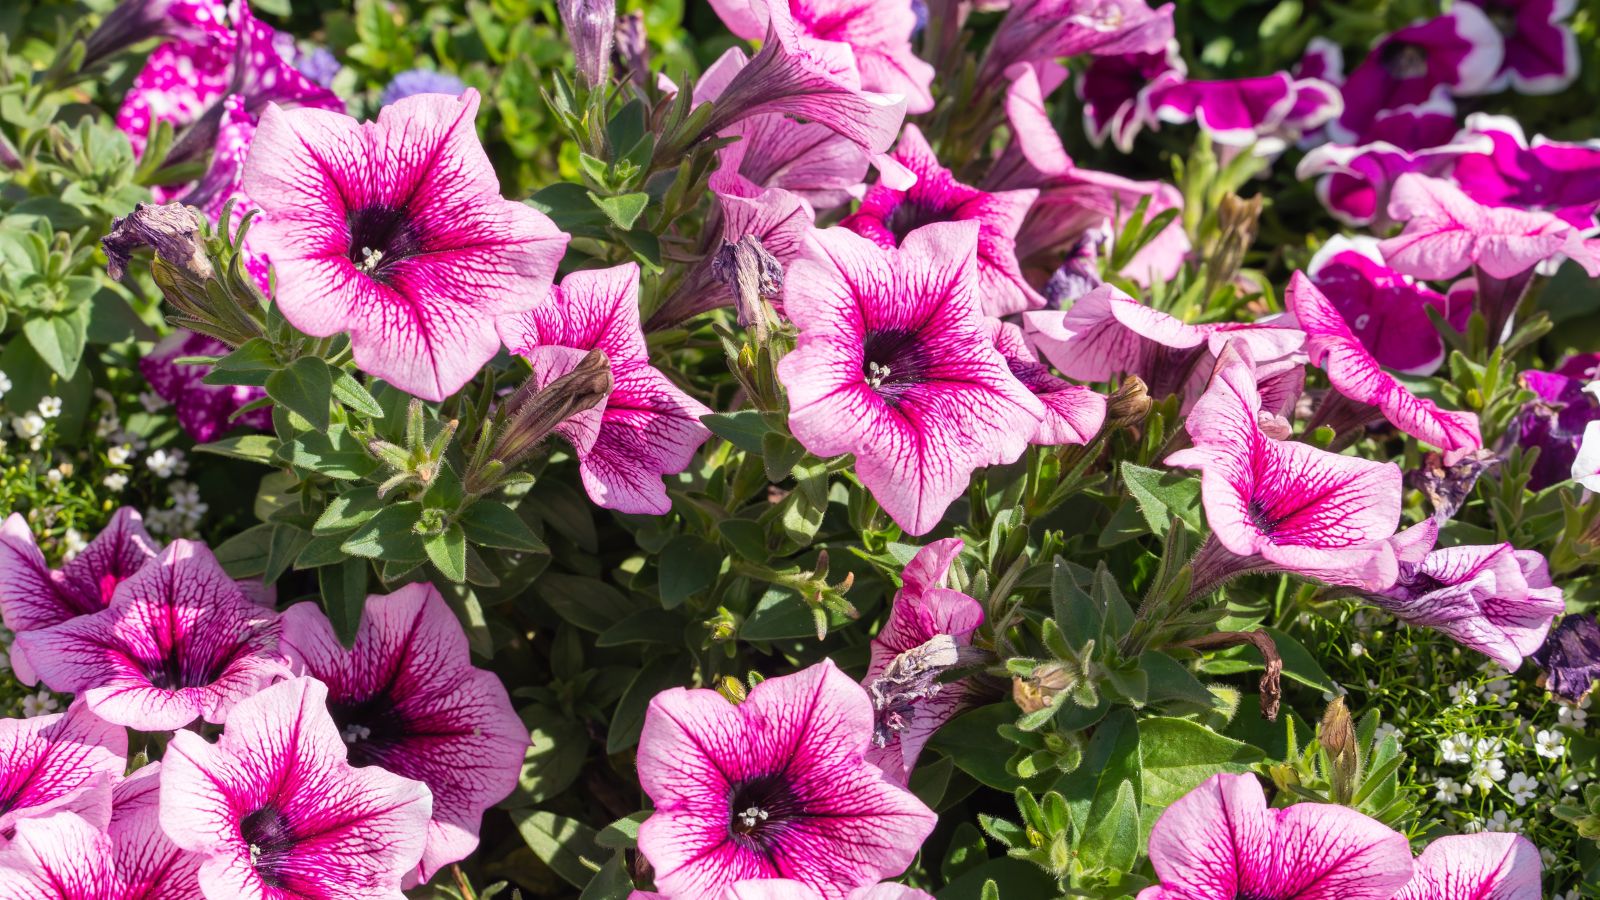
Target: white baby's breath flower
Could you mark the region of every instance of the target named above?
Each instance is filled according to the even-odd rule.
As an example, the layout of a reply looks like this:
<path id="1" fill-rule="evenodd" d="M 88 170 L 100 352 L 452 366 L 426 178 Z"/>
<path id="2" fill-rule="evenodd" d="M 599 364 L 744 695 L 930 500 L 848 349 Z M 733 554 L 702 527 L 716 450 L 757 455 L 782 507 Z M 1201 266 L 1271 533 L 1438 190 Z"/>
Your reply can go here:
<path id="1" fill-rule="evenodd" d="M 1495 810 L 1484 823 L 1484 828 L 1489 831 L 1496 832 L 1521 832 L 1524 823 L 1521 818 L 1511 819 L 1504 810 Z"/>
<path id="2" fill-rule="evenodd" d="M 65 477 L 60 468 L 52 468 L 45 473 L 46 481 L 53 486 L 58 486 L 63 482 Z"/>
<path id="3" fill-rule="evenodd" d="M 1481 738 L 1474 742 L 1473 749 L 1473 757 L 1480 760 L 1494 760 L 1503 759 L 1505 754 L 1504 747 L 1504 742 L 1501 738 L 1496 737 L 1492 738 Z"/>
<path id="4" fill-rule="evenodd" d="M 133 455 L 133 448 L 129 445 L 125 443 L 109 448 L 106 452 L 106 456 L 108 461 L 111 465 L 118 466 L 126 464 Z"/>
<path id="5" fill-rule="evenodd" d="M 1364 645 L 1360 642 L 1353 642 L 1349 647 L 1349 655 L 1354 658 L 1358 658 L 1365 655 L 1366 649 Z"/>
<path id="6" fill-rule="evenodd" d="M 138 394 L 138 401 L 145 410 L 150 413 L 154 413 L 164 408 L 168 405 L 166 400 L 152 391 L 145 391 Z"/>
<path id="7" fill-rule="evenodd" d="M 1539 784 L 1538 780 L 1522 772 L 1518 772 L 1511 775 L 1506 787 L 1514 803 L 1520 806 L 1526 805 L 1534 799 L 1538 793 Z"/>
<path id="8" fill-rule="evenodd" d="M 39 401 L 37 409 L 40 416 L 46 419 L 52 419 L 57 417 L 61 414 L 63 404 L 61 398 L 54 396 L 46 396 Z"/>
<path id="9" fill-rule="evenodd" d="M 1434 784 L 1436 789 L 1435 800 L 1446 805 L 1453 805 L 1464 796 L 1470 793 L 1470 788 L 1466 788 L 1449 778 L 1438 778 Z"/>
<path id="10" fill-rule="evenodd" d="M 1473 767 L 1467 778 L 1468 782 L 1480 790 L 1488 791 L 1496 784 L 1506 779 L 1506 772 L 1503 762 L 1496 759 L 1479 761 Z"/>
<path id="11" fill-rule="evenodd" d="M 1557 732 L 1549 730 L 1539 730 L 1535 736 L 1534 743 L 1534 750 L 1541 757 L 1551 759 L 1559 759 L 1566 754 L 1565 738 Z"/>
<path id="12" fill-rule="evenodd" d="M 1478 705 L 1478 692 L 1470 683 L 1463 681 L 1458 681 L 1448 687 L 1448 692 L 1453 704 L 1465 706 Z"/>
<path id="13" fill-rule="evenodd" d="M 182 473 L 187 467 L 181 450 L 163 448 L 152 452 L 146 459 L 146 463 L 150 470 L 163 479 Z"/>
<path id="14" fill-rule="evenodd" d="M 12 418 L 12 429 L 18 437 L 26 440 L 35 438 L 42 434 L 46 424 L 45 419 L 36 412 L 31 412 L 21 416 Z"/>
<path id="15" fill-rule="evenodd" d="M 1375 734 L 1375 740 L 1381 742 L 1386 738 L 1392 735 L 1398 742 L 1404 742 L 1405 738 L 1405 733 L 1399 728 L 1389 722 L 1383 722 L 1377 728 Z"/>
<path id="16" fill-rule="evenodd" d="M 113 472 L 103 477 L 102 482 L 103 486 L 114 493 L 119 493 L 126 488 L 128 481 L 128 476 L 121 472 Z"/>
<path id="17" fill-rule="evenodd" d="M 42 689 L 36 693 L 24 696 L 23 701 L 23 713 L 25 718 L 31 718 L 56 712 L 59 708 L 59 701 L 47 691 Z"/>
<path id="18" fill-rule="evenodd" d="M 1467 763 L 1471 761 L 1472 748 L 1473 744 L 1472 739 L 1467 734 L 1456 734 L 1442 740 L 1439 746 L 1441 757 L 1446 763 Z"/>
<path id="19" fill-rule="evenodd" d="M 5 373 L 0 372 L 0 397 L 2 397 L 12 388 L 13 383 Z"/>

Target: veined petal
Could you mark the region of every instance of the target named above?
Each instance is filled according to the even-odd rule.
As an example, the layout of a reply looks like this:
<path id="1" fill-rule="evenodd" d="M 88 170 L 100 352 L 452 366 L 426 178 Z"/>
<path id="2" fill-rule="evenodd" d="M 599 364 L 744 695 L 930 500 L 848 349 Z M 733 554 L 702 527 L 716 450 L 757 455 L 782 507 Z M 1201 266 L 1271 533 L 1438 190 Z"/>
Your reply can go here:
<path id="1" fill-rule="evenodd" d="M 73 813 L 62 812 L 45 818 L 18 822 L 14 842 L 0 850 L 0 900 L 104 900 L 118 897 L 113 891 L 111 840 L 98 828 Z"/>
<path id="2" fill-rule="evenodd" d="M 0 816 L 0 838 L 11 831 L 22 820 L 64 811 L 79 814 L 96 827 L 104 828 L 110 817 L 112 788 L 126 768 L 127 732 L 95 716 L 80 700 L 60 714 L 23 719 L 0 719 Z"/>
<path id="3" fill-rule="evenodd" d="M 1519 900 L 1540 896 L 1541 862 L 1537 847 L 1518 834 L 1486 832 L 1476 834 L 1447 836 L 1435 839 L 1417 859 L 1415 876 L 1394 896 L 1394 900 L 1455 900 L 1466 896 L 1480 900 Z"/>

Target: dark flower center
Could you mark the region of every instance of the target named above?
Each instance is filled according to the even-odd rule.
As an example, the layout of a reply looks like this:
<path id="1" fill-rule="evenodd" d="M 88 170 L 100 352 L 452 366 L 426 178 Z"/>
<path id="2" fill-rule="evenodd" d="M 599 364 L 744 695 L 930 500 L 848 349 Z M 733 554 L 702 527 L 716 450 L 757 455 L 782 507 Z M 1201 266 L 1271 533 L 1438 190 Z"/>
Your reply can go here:
<path id="1" fill-rule="evenodd" d="M 1508 39 L 1517 35 L 1518 29 L 1517 15 L 1515 6 L 1501 5 L 1495 5 L 1485 10 L 1490 21 L 1503 36 Z"/>
<path id="2" fill-rule="evenodd" d="M 1403 578 L 1403 586 L 1408 592 L 1420 596 L 1431 594 L 1442 589 L 1453 586 L 1419 569 L 1413 572 L 1409 577 Z"/>
<path id="3" fill-rule="evenodd" d="M 897 204 L 887 219 L 886 224 L 895 237 L 896 246 L 901 244 L 910 233 L 925 225 L 949 221 L 948 211 L 907 198 Z"/>
<path id="4" fill-rule="evenodd" d="M 1262 499 L 1252 498 L 1248 505 L 1248 511 L 1251 521 L 1262 534 L 1270 536 L 1283 524 L 1283 517 L 1277 516 Z"/>
<path id="5" fill-rule="evenodd" d="M 187 650 L 176 645 L 169 646 L 160 658 L 143 662 L 144 673 L 153 687 L 163 690 L 175 691 L 185 688 L 203 687 L 216 681 L 231 662 L 239 656 L 244 647 L 242 643 L 217 654 L 207 661 L 198 650 Z"/>
<path id="6" fill-rule="evenodd" d="M 863 372 L 869 386 L 881 397 L 892 406 L 898 407 L 911 389 L 927 380 L 930 362 L 919 333 L 908 329 L 893 329 L 868 332 L 864 341 Z"/>
<path id="7" fill-rule="evenodd" d="M 394 264 L 421 251 L 421 238 L 405 210 L 385 205 L 370 205 L 347 213 L 347 224 L 350 234 L 348 259 L 361 271 L 380 282 L 386 281 Z"/>
<path id="8" fill-rule="evenodd" d="M 1429 70 L 1429 62 L 1426 50 L 1418 45 L 1402 42 L 1393 42 L 1384 47 L 1379 56 L 1379 62 L 1393 77 L 1403 80 L 1418 78 L 1427 74 Z"/>
<path id="9" fill-rule="evenodd" d="M 282 869 L 291 859 L 296 840 L 291 823 L 277 808 L 269 803 L 244 818 L 240 825 L 240 836 L 248 846 L 251 864 L 265 885 L 275 888 L 285 888 Z"/>
<path id="10" fill-rule="evenodd" d="M 407 733 L 407 723 L 386 690 L 366 698 L 346 700 L 334 700 L 329 703 L 330 712 L 349 750 L 349 762 L 355 766 L 381 765 L 389 768 L 389 752 Z"/>
<path id="11" fill-rule="evenodd" d="M 744 847 L 764 852 L 773 848 L 787 830 L 790 822 L 804 814 L 803 806 L 793 797 L 788 785 L 780 776 L 765 776 L 748 781 L 736 786 L 730 799 L 729 820 L 729 833 L 734 841 Z"/>

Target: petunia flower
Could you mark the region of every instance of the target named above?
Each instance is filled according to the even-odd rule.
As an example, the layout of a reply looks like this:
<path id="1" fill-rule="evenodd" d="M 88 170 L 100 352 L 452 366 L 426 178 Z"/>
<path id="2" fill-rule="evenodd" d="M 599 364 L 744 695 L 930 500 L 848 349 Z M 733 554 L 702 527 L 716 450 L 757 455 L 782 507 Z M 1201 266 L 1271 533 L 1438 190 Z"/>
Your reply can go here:
<path id="1" fill-rule="evenodd" d="M 1593 492 L 1600 492 L 1600 422 L 1590 422 L 1585 428 L 1578 451 L 1573 462 L 1571 477 L 1582 487 Z"/>
<path id="2" fill-rule="evenodd" d="M 86 40 L 83 66 L 87 68 L 112 55 L 144 41 L 158 37 L 191 43 L 201 43 L 227 32 L 228 3 L 217 0 L 123 0 L 100 20 L 99 24 Z"/>
<path id="3" fill-rule="evenodd" d="M 1346 69 L 1343 49 L 1341 45 L 1325 37 L 1317 36 L 1310 40 L 1300 60 L 1295 67 L 1295 73 L 1297 77 L 1317 79 L 1341 87 L 1346 79 Z"/>
<path id="4" fill-rule="evenodd" d="M 573 441 L 578 454 L 581 478 L 591 499 L 599 505 L 629 513 L 665 514 L 672 506 L 661 476 L 681 473 L 710 434 L 699 418 L 711 412 L 651 365 L 639 319 L 638 299 L 639 271 L 634 262 L 609 269 L 576 271 L 550 290 L 550 300 L 531 312 L 500 320 L 499 334 L 511 351 L 528 358 L 541 385 L 570 370 L 572 351 L 603 350 L 609 361 L 613 387 L 599 415 L 599 429 L 591 444 L 572 430 L 579 426 L 565 422 L 556 430 Z"/>
<path id="5" fill-rule="evenodd" d="M 1515 900 L 1540 896 L 1542 862 L 1538 848 L 1524 836 L 1511 833 L 1483 832 L 1475 834 L 1446 836 L 1434 839 L 1416 860 L 1413 878 L 1394 896 L 1392 900 L 1458 900 L 1469 897 L 1484 900 Z"/>
<path id="6" fill-rule="evenodd" d="M 1448 175 L 1470 198 L 1486 205 L 1548 211 L 1584 232 L 1596 228 L 1596 214 L 1600 209 L 1600 145 L 1589 143 L 1563 143 L 1536 136 L 1529 142 L 1519 122 L 1512 117 L 1475 113 L 1467 117 L 1463 134 L 1489 143 L 1480 151 L 1458 157 Z"/>
<path id="7" fill-rule="evenodd" d="M 1016 63 L 1039 63 L 1064 57 L 1084 55 L 1102 56 L 1159 51 L 1174 37 L 1173 5 L 1169 3 L 1153 10 L 1144 0 L 1016 0 L 1010 6 L 995 32 L 979 74 L 979 85 L 1000 83 L 1003 73 Z"/>
<path id="8" fill-rule="evenodd" d="M 1413 877 L 1413 862 L 1406 837 L 1354 810 L 1335 804 L 1300 802 L 1286 808 L 1270 808 L 1256 776 L 1223 773 L 1213 776 L 1163 811 L 1152 829 L 1148 851 L 1159 883 L 1140 892 L 1137 900 L 1230 900 L 1241 896 L 1259 900 L 1295 900 L 1338 897 L 1342 900 L 1388 900 Z"/>
<path id="9" fill-rule="evenodd" d="M 807 450 L 822 457 L 855 454 L 857 476 L 892 518 L 910 534 L 924 534 L 938 523 L 947 507 L 966 490 L 971 474 L 979 467 L 1012 462 L 1021 456 L 1044 414 L 1044 405 L 1014 377 L 986 333 L 978 297 L 978 224 L 965 222 L 926 225 L 907 236 L 897 249 L 886 249 L 838 227 L 812 233 L 813 258 L 794 262 L 785 279 L 784 310 L 799 328 L 798 346 L 779 363 L 778 376 L 790 395 L 790 429 Z"/>
<path id="10" fill-rule="evenodd" d="M 786 878 L 804 883 L 827 900 L 841 900 L 856 890 L 902 872 L 936 824 L 936 815 L 906 789 L 890 782 L 865 757 L 873 731 L 873 709 L 865 691 L 826 659 L 795 674 L 768 679 L 755 686 L 737 707 L 715 691 L 675 688 L 657 695 L 650 703 L 639 744 L 638 765 L 641 784 L 655 808 L 639 829 L 639 850 L 654 868 L 656 885 L 665 896 L 683 900 L 718 896 L 726 887 L 749 879 Z"/>
<path id="11" fill-rule="evenodd" d="M 1149 98 L 1169 85 L 1182 82 L 1188 73 L 1175 39 L 1162 48 L 1149 52 L 1094 56 L 1077 79 L 1075 90 L 1083 104 L 1085 131 L 1092 144 L 1100 146 L 1109 139 L 1114 147 L 1125 153 L 1131 152 L 1134 140 L 1140 130 L 1157 122 Z"/>
<path id="12" fill-rule="evenodd" d="M 1253 571 L 1285 571 L 1330 583 L 1383 591 L 1398 580 L 1401 562 L 1419 562 L 1433 543 L 1438 526 L 1431 520 L 1396 536 L 1401 509 L 1402 477 L 1398 466 L 1328 452 L 1300 442 L 1275 440 L 1263 433 L 1260 423 L 1263 405 L 1245 345 L 1230 342 L 1221 352 L 1209 387 L 1190 413 L 1185 426 L 1195 446 L 1168 455 L 1166 464 L 1200 470 L 1202 501 L 1213 535 L 1194 560 L 1194 589 L 1197 594 L 1237 574 Z"/>
<path id="13" fill-rule="evenodd" d="M 1027 344 L 1022 329 L 1013 323 L 990 319 L 985 323 L 990 330 L 995 348 L 1002 355 L 1013 375 L 1045 405 L 1045 414 L 1032 438 L 1033 443 L 1045 446 L 1068 444 L 1086 444 L 1098 434 L 1105 419 L 1107 402 L 1106 397 L 1087 387 L 1072 384 L 1052 374 L 1048 366 L 1041 363 Z"/>
<path id="14" fill-rule="evenodd" d="M 969 683 L 965 681 L 945 682 L 940 676 L 964 663 L 962 648 L 970 646 L 973 632 L 984 622 L 983 606 L 970 596 L 944 586 L 948 570 L 963 548 L 960 538 L 937 540 L 919 549 L 902 574 L 902 589 L 894 596 L 887 620 L 871 643 L 871 660 L 863 683 L 874 703 L 875 720 L 872 744 L 866 758 L 881 769 L 888 780 L 905 785 L 923 748 L 936 731 L 973 702 Z"/>
<path id="15" fill-rule="evenodd" d="M 316 603 L 299 603 L 283 613 L 284 645 L 298 671 L 327 684 L 329 710 L 355 767 L 375 766 L 426 785 L 434 800 L 421 862 L 406 883 L 426 883 L 441 867 L 466 858 L 476 847 L 483 812 L 515 790 L 530 733 L 518 717 L 502 684 L 493 674 L 473 667 L 464 630 L 437 590 L 429 584 L 410 584 L 388 595 L 367 597 L 353 645 L 346 650 Z"/>
<path id="16" fill-rule="evenodd" d="M 277 648 L 279 625 L 276 614 L 252 600 L 224 572 L 209 549 L 195 541 L 179 540 L 117 587 L 109 609 L 17 636 L 17 641 L 37 670 L 41 680 L 54 691 L 82 694 L 89 708 L 106 720 L 142 731 L 168 731 L 184 727 L 199 718 L 220 725 L 231 707 L 288 672 Z"/>
<path id="17" fill-rule="evenodd" d="M 931 65 L 917 56 L 911 44 L 916 18 L 909 3 L 884 3 L 867 0 L 712 0 L 712 6 L 732 34 L 750 41 L 766 38 L 770 8 L 785 5 L 803 42 L 813 44 L 844 44 L 854 57 L 864 90 L 905 97 L 909 114 L 932 111 L 934 104 L 930 89 L 935 73 Z"/>
<path id="18" fill-rule="evenodd" d="M 1445 343 L 1426 312 L 1431 306 L 1456 330 L 1464 333 L 1471 310 L 1470 304 L 1457 302 L 1386 266 L 1377 249 L 1377 239 L 1366 236 L 1348 237 L 1335 234 L 1320 248 L 1305 270 L 1311 282 L 1339 312 L 1346 324 L 1381 366 L 1409 374 L 1427 375 L 1436 372 L 1445 359 Z"/>
<path id="19" fill-rule="evenodd" d="M 1554 619 L 1565 609 L 1562 589 L 1552 586 L 1545 558 L 1537 552 L 1517 550 L 1509 544 L 1480 546 L 1458 546 L 1433 550 L 1418 565 L 1402 565 L 1399 580 L 1390 588 L 1368 597 L 1373 603 L 1408 624 L 1438 630 L 1464 646 L 1482 652 L 1511 671 L 1519 667 L 1523 658 L 1537 650 L 1543 643 Z"/>
<path id="20" fill-rule="evenodd" d="M 473 125 L 480 99 L 470 90 L 458 99 L 435 94 L 417 95 L 383 108 L 375 122 L 363 123 L 325 110 L 269 108 L 262 118 L 244 174 L 244 191 L 263 209 L 266 219 L 253 229 L 259 248 L 271 257 L 278 274 L 277 306 L 292 324 L 315 337 L 349 332 L 357 366 L 424 400 L 439 401 L 463 387 L 500 348 L 494 325 L 497 318 L 527 312 L 544 300 L 568 238 L 547 217 L 528 206 L 505 199 Z"/>
<path id="21" fill-rule="evenodd" d="M 1339 432 L 1354 427 L 1345 420 L 1349 415 L 1364 423 L 1378 413 L 1401 431 L 1445 451 L 1447 462 L 1455 451 L 1471 451 L 1483 446 L 1476 414 L 1440 409 L 1434 402 L 1414 395 L 1381 367 L 1378 361 L 1350 329 L 1342 314 L 1302 271 L 1294 273 L 1286 293 L 1286 306 L 1306 335 L 1306 349 L 1312 364 L 1324 368 L 1336 392 L 1355 404 L 1372 408 L 1372 413 L 1363 409 L 1335 412 L 1325 401 L 1314 422 L 1334 425 Z"/>
<path id="22" fill-rule="evenodd" d="M 7 629 L 18 635 L 54 626 L 76 617 L 99 612 L 107 607 L 117 586 L 140 570 L 158 554 L 157 545 L 145 529 L 138 511 L 126 507 L 118 509 L 104 529 L 60 571 L 50 571 L 24 516 L 13 512 L 0 527 L 0 611 Z M 31 685 L 38 679 L 24 651 L 12 646 L 10 663 L 19 680 Z"/>
<path id="23" fill-rule="evenodd" d="M 907 125 L 892 157 L 916 174 L 916 181 L 907 190 L 897 190 L 880 183 L 868 190 L 858 210 L 839 224 L 886 248 L 898 247 L 913 231 L 930 223 L 972 221 L 978 223 L 977 290 L 985 315 L 999 316 L 1045 306 L 1045 299 L 1024 279 L 1016 256 L 1015 237 L 1038 192 L 1029 189 L 988 193 L 961 183 L 941 164 L 918 128 Z"/>
<path id="24" fill-rule="evenodd" d="M 180 40 L 167 42 L 154 49 L 133 81 L 116 115 L 116 125 L 128 138 L 136 156 L 141 156 L 157 123 L 166 122 L 178 131 L 199 119 L 211 105 L 225 96 L 230 80 L 229 71 L 236 41 L 231 30 L 219 22 L 215 30 L 199 41 Z M 158 200 L 171 199 L 163 193 L 157 195 Z"/>
<path id="25" fill-rule="evenodd" d="M 271 429 L 271 410 L 266 408 L 255 409 L 235 418 L 234 414 L 246 406 L 266 396 L 263 388 L 250 386 L 205 384 L 203 379 L 210 370 L 209 366 L 180 364 L 175 361 L 181 357 L 225 355 L 230 348 L 214 338 L 186 331 L 178 331 L 164 339 L 139 361 L 140 371 L 158 396 L 172 404 L 180 425 L 197 442 L 209 442 L 238 426 L 260 431 Z"/>
<path id="26" fill-rule="evenodd" d="M 1196 122 L 1219 144 L 1235 153 L 1250 147 L 1257 156 L 1275 157 L 1307 132 L 1319 128 L 1340 113 L 1343 102 L 1337 87 L 1317 79 L 1296 78 L 1286 71 L 1267 76 L 1216 81 L 1172 80 L 1152 90 L 1145 101 L 1156 121 L 1170 123 Z"/>
<path id="27" fill-rule="evenodd" d="M 1368 129 L 1381 112 L 1425 102 L 1440 86 L 1455 95 L 1471 95 L 1486 92 L 1499 72 L 1504 56 L 1504 41 L 1481 9 L 1466 2 L 1453 6 L 1446 14 L 1408 26 L 1383 37 L 1350 73 L 1341 88 L 1346 105 L 1341 115 L 1327 126 L 1331 136 L 1344 143 L 1367 142 Z"/>
<path id="28" fill-rule="evenodd" d="M 741 881 L 726 887 L 716 900 L 824 900 L 823 895 L 806 883 L 788 879 L 764 878 Z M 920 890 L 891 882 L 885 882 L 852 892 L 847 900 L 933 900 L 932 895 Z M 666 895 L 654 892 L 632 891 L 627 900 L 667 900 Z"/>
<path id="29" fill-rule="evenodd" d="M 1564 616 L 1551 631 L 1544 644 L 1528 656 L 1544 671 L 1540 682 L 1557 696 L 1571 703 L 1578 703 L 1587 695 L 1600 675 L 1600 624 L 1593 613 L 1575 613 Z"/>
<path id="30" fill-rule="evenodd" d="M 1586 388 L 1594 377 L 1585 371 L 1587 359 L 1580 356 L 1567 359 L 1554 371 L 1526 370 L 1521 375 L 1521 382 L 1537 396 L 1518 412 L 1512 423 L 1516 443 L 1526 449 L 1538 447 L 1539 455 L 1531 471 L 1528 487 L 1536 492 L 1574 476 L 1576 462 L 1587 430 L 1591 423 L 1600 421 L 1600 398 Z"/>
<path id="31" fill-rule="evenodd" d="M 1006 71 L 1010 84 L 1006 90 L 1005 111 L 1013 136 L 1012 146 L 1025 157 L 1031 166 L 1042 173 L 1052 175 L 1064 173 L 1070 170 L 1073 164 L 1063 145 L 1050 113 L 1045 104 L 1047 96 L 1066 82 L 1069 74 L 1065 67 L 1051 61 L 1037 63 L 1018 63 Z"/>
<path id="32" fill-rule="evenodd" d="M 1576 34 L 1565 20 L 1572 16 L 1577 4 L 1574 0 L 1463 0 L 1482 9 L 1502 36 L 1504 43 L 1504 58 L 1496 78 L 1487 88 L 1492 93 L 1510 86 L 1521 94 L 1538 95 L 1557 93 L 1573 83 L 1582 67 Z"/>
<path id="33" fill-rule="evenodd" d="M 152 761 L 135 771 L 113 789 L 111 822 L 107 831 L 112 845 L 112 892 L 103 900 L 189 900 L 201 896 L 198 880 L 200 858 L 180 848 L 171 841 L 161 827 L 159 802 L 161 763 Z"/>
<path id="34" fill-rule="evenodd" d="M 235 706 L 220 740 L 213 745 L 193 731 L 178 731 L 161 761 L 160 824 L 175 845 L 203 856 L 198 880 L 207 897 L 269 898 L 291 896 L 387 900 L 398 897 L 402 878 L 416 867 L 423 851 L 432 804 L 427 786 L 374 766 L 357 769 L 347 764 L 345 743 L 326 708 L 328 689 L 315 679 L 299 678 L 277 683 Z"/>
<path id="35" fill-rule="evenodd" d="M 113 789 L 125 771 L 128 742 L 126 731 L 94 715 L 81 700 L 62 713 L 21 719 L 0 719 L 0 845 L 10 836 L 19 822 L 62 812 L 76 813 L 98 828 L 104 828 L 110 820 Z"/>

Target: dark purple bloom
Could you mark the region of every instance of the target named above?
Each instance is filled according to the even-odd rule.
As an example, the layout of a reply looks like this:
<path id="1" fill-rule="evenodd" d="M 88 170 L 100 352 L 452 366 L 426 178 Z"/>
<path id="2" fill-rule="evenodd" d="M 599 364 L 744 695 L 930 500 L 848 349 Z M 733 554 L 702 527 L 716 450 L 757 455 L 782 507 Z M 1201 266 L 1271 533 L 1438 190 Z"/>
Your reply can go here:
<path id="1" fill-rule="evenodd" d="M 1472 5 L 1482 8 L 1502 36 L 1504 43 L 1504 60 L 1497 76 L 1490 86 L 1490 91 L 1499 91 L 1509 86 L 1523 94 L 1553 94 L 1570 85 L 1577 77 L 1581 63 L 1576 35 L 1564 21 L 1572 15 L 1577 5 L 1576 0 L 1464 0 Z"/>
<path id="2" fill-rule="evenodd" d="M 1600 400 L 1585 390 L 1586 380 L 1593 377 L 1588 371 L 1593 361 L 1592 354 L 1570 358 L 1554 372 L 1528 370 L 1522 373 L 1524 384 L 1538 396 L 1523 407 L 1513 424 L 1517 443 L 1524 448 L 1536 447 L 1540 450 L 1528 487 L 1537 490 L 1569 480 L 1585 429 L 1591 421 L 1600 421 Z"/>
<path id="3" fill-rule="evenodd" d="M 466 90 L 466 85 L 458 78 L 452 75 L 428 69 L 419 68 L 400 73 L 394 77 L 381 93 L 380 104 L 384 106 L 390 105 L 402 99 L 420 94 L 433 93 L 447 94 L 453 97 L 458 96 Z"/>
<path id="4" fill-rule="evenodd" d="M 1151 52 L 1122 54 L 1093 57 L 1077 81 L 1075 90 L 1084 107 L 1085 131 L 1092 142 L 1099 146 L 1109 138 L 1120 151 L 1129 152 L 1137 132 L 1154 121 L 1148 97 L 1167 85 L 1181 82 L 1188 72 L 1174 40 L 1165 47 Z"/>
<path id="5" fill-rule="evenodd" d="M 215 338 L 180 330 L 160 342 L 150 353 L 140 360 L 140 370 L 159 396 L 173 404 L 179 423 L 196 442 L 212 441 L 238 425 L 257 431 L 271 429 L 271 412 L 269 408 L 260 408 L 247 412 L 235 419 L 230 417 L 247 405 L 267 395 L 260 387 L 204 384 L 203 379 L 211 367 L 203 365 L 182 365 L 174 361 L 182 357 L 223 355 L 228 352 L 227 346 Z"/>
<path id="6" fill-rule="evenodd" d="M 1600 624 L 1594 614 L 1572 614 L 1565 617 L 1555 626 L 1542 646 L 1529 656 L 1544 671 L 1543 682 L 1548 689 L 1562 699 L 1575 703 L 1581 701 L 1591 688 L 1596 678 L 1600 676 Z"/>

